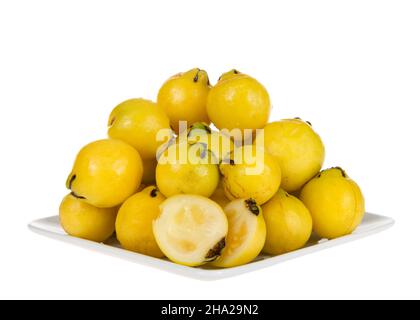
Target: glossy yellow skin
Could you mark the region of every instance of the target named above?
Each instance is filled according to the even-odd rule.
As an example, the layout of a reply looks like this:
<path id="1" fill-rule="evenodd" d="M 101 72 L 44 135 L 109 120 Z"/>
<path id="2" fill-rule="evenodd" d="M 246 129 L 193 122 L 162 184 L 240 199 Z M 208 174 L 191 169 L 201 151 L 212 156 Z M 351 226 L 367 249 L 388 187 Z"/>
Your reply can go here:
<path id="1" fill-rule="evenodd" d="M 229 230 L 226 239 L 226 246 L 222 252 L 220 258 L 211 263 L 213 266 L 225 268 L 239 266 L 253 261 L 260 253 L 264 245 L 266 237 L 266 227 L 261 208 L 255 204 L 254 213 L 249 210 L 245 202 L 245 199 L 239 199 L 233 201 L 226 206 L 224 210 L 228 219 Z"/>
<path id="2" fill-rule="evenodd" d="M 62 227 L 69 235 L 97 242 L 103 242 L 109 238 L 114 233 L 115 227 L 115 222 L 117 214 L 117 208 L 97 208 L 71 195 L 67 195 L 63 200 L 59 208 L 60 222 Z"/>
<path id="3" fill-rule="evenodd" d="M 238 70 L 234 69 L 233 69 L 229 71 L 224 73 L 219 77 L 218 81 L 222 81 L 233 78 L 239 76 L 244 76 L 244 74 L 240 73 Z"/>
<path id="4" fill-rule="evenodd" d="M 187 135 L 179 135 L 178 140 L 186 139 L 190 144 L 199 143 L 206 143 L 208 150 L 212 152 L 215 158 L 218 165 L 222 159 L 226 158 L 229 154 L 234 148 L 234 143 L 230 137 L 218 131 L 211 130 L 211 129 L 207 124 L 203 123 L 194 123 L 188 130 Z"/>
<path id="5" fill-rule="evenodd" d="M 160 215 L 153 221 L 153 231 L 156 240 L 160 248 L 169 259 L 176 263 L 188 266 L 199 266 L 218 258 L 225 245 L 225 240 L 228 230 L 228 221 L 225 214 L 220 206 L 216 203 L 207 198 L 196 195 L 176 195 L 165 200 L 160 207 Z"/>
<path id="6" fill-rule="evenodd" d="M 108 128 L 108 135 L 110 138 L 119 139 L 124 141 L 137 149 L 143 159 L 155 159 L 157 149 L 165 142 L 157 141 L 156 136 L 160 130 L 166 130 L 171 131 L 170 126 L 169 119 L 163 111 L 157 107 L 156 103 L 143 99 L 130 99 L 119 104 L 111 113 L 109 117 Z"/>
<path id="7" fill-rule="evenodd" d="M 153 220 L 158 217 L 160 211 L 159 206 L 166 198 L 159 192 L 155 186 L 149 186 L 140 192 L 132 196 L 123 203 L 118 212 L 116 223 L 116 230 L 117 238 L 124 249 L 158 258 L 160 258 L 164 256 L 154 238 L 152 226 Z"/>
<path id="8" fill-rule="evenodd" d="M 83 147 L 77 156 L 72 170 L 67 180 L 67 188 L 71 190 L 75 195 L 82 198 L 88 203 L 97 207 L 105 208 L 114 207 L 120 204 L 137 191 L 141 183 L 143 172 L 142 160 L 138 152 L 133 147 L 122 141 L 111 139 L 106 139 L 93 142 Z"/>
<path id="9" fill-rule="evenodd" d="M 308 181 L 318 173 L 323 164 L 325 156 L 325 148 L 319 136 L 308 123 L 298 119 L 288 119 L 268 124 L 264 128 L 264 141 L 265 149 L 279 161 L 282 171 L 282 183 L 281 187 L 288 192 L 293 192 L 298 190 Z"/>
<path id="10" fill-rule="evenodd" d="M 228 74 L 222 77 L 220 81 L 212 88 L 208 96 L 207 105 L 207 112 L 210 119 L 219 130 L 224 129 L 256 129 L 263 128 L 267 123 L 269 119 L 271 108 L 271 104 L 269 95 L 266 89 L 258 81 L 251 77 L 243 74 L 237 75 Z"/>
<path id="11" fill-rule="evenodd" d="M 338 168 L 333 168 L 323 171 L 306 184 L 302 190 L 300 198 L 311 213 L 313 220 L 313 229 L 321 238 L 334 239 L 352 233 L 361 222 L 365 212 L 365 204 L 363 195 L 358 185 L 346 175 L 342 169 Z"/>
<path id="12" fill-rule="evenodd" d="M 156 170 L 156 182 L 160 191 L 167 197 L 179 194 L 185 194 L 200 195 L 206 197 L 210 197 L 216 189 L 219 182 L 219 176 L 218 165 L 212 163 L 211 157 L 211 153 L 202 148 L 198 145 L 190 145 L 184 141 L 174 144 L 167 149 L 160 158 Z M 178 148 L 184 156 L 180 156 L 178 151 L 175 157 L 170 158 L 167 163 L 163 163 L 162 157 L 167 157 Z M 191 148 L 198 151 L 198 153 L 204 152 L 206 156 L 202 159 L 194 152 L 190 152 Z M 192 157 L 187 157 L 189 152 Z"/>
<path id="13" fill-rule="evenodd" d="M 231 200 L 236 199 L 243 199 L 252 198 L 256 200 L 259 205 L 264 204 L 266 202 L 276 193 L 280 186 L 282 178 L 281 170 L 277 160 L 260 148 L 250 145 L 235 149 L 235 157 L 241 158 L 244 152 L 252 152 L 255 157 L 256 152 L 263 155 L 262 172 L 255 175 L 248 174 L 247 170 L 252 169 L 258 166 L 258 161 L 254 161 L 247 164 L 244 157 L 241 164 L 238 159 L 233 160 L 232 164 L 228 164 L 222 163 L 220 166 L 220 171 L 223 177 L 223 184 L 226 196 Z"/>
<path id="14" fill-rule="evenodd" d="M 210 90 L 209 78 L 206 71 L 196 68 L 183 73 L 177 74 L 166 81 L 160 89 L 158 94 L 157 101 L 159 107 L 166 113 L 170 120 L 171 126 L 174 131 L 179 132 L 179 121 L 187 121 L 187 127 L 197 122 L 204 122 L 209 123 L 206 108 L 207 97 Z"/>
<path id="15" fill-rule="evenodd" d="M 301 201 L 297 198 L 280 189 L 272 199 L 262 206 L 263 214 L 267 229 L 267 235 L 265 244 L 263 251 L 268 254 L 277 255 L 293 251 L 301 248 L 306 244 L 310 237 L 312 232 L 312 218 L 309 211 Z"/>
<path id="16" fill-rule="evenodd" d="M 157 160 L 155 159 L 143 159 L 143 174 L 142 183 L 146 185 L 151 185 L 155 184 L 156 168 L 157 164 Z"/>

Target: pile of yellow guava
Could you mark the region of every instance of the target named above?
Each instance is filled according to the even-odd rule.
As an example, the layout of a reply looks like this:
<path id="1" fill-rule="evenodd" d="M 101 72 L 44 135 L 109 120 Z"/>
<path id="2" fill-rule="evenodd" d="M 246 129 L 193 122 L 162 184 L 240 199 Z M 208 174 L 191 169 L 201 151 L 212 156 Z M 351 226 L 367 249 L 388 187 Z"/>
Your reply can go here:
<path id="1" fill-rule="evenodd" d="M 196 68 L 173 76 L 160 87 L 156 102 L 139 98 L 124 101 L 112 110 L 108 123 L 108 139 L 95 141 L 83 147 L 78 154 L 66 183 L 70 192 L 63 200 L 59 208 L 61 225 L 69 235 L 97 242 L 105 242 L 116 233 L 116 238 L 124 249 L 157 258 L 167 258 L 176 263 L 188 266 L 210 265 L 214 267 L 233 267 L 252 262 L 259 254 L 278 255 L 293 251 L 305 246 L 312 234 L 331 240 L 352 233 L 361 222 L 365 211 L 363 194 L 357 184 L 339 167 L 322 170 L 325 156 L 324 144 L 310 123 L 297 118 L 269 122 L 271 107 L 270 97 L 264 86 L 253 77 L 233 70 L 222 75 L 213 87 L 205 70 Z"/>

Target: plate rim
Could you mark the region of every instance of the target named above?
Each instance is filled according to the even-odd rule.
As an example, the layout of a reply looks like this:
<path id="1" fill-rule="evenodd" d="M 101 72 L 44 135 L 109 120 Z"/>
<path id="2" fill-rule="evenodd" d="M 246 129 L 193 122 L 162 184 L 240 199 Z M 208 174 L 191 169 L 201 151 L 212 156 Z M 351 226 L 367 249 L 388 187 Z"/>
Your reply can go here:
<path id="1" fill-rule="evenodd" d="M 222 279 L 236 276 L 262 269 L 302 256 L 310 254 L 349 242 L 361 239 L 380 232 L 390 228 L 396 223 L 393 218 L 366 212 L 365 217 L 372 217 L 381 219 L 368 229 L 361 232 L 357 232 L 335 239 L 329 240 L 323 239 L 316 244 L 311 246 L 302 248 L 295 251 L 280 255 L 271 257 L 240 266 L 226 269 L 206 269 L 194 267 L 190 267 L 177 264 L 170 261 L 152 257 L 122 249 L 111 245 L 91 241 L 56 232 L 49 229 L 44 225 L 47 220 L 57 219 L 57 215 L 37 219 L 28 224 L 28 228 L 33 232 L 37 234 L 86 249 L 147 266 L 168 272 L 195 279 L 209 281 Z"/>

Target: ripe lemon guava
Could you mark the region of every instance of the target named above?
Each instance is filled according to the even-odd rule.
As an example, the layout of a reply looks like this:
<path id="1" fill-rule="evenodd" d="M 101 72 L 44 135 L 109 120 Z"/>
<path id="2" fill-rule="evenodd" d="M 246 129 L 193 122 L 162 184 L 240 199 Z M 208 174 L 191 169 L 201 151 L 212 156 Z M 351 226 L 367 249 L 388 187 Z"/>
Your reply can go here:
<path id="1" fill-rule="evenodd" d="M 234 144 L 230 136 L 218 131 L 213 130 L 205 123 L 201 122 L 193 124 L 189 127 L 186 135 L 182 135 L 178 137 L 179 141 L 183 139 L 187 141 L 190 144 L 201 143 L 206 145 L 208 149 L 212 153 L 215 158 L 217 163 L 219 163 L 232 152 L 234 148 Z"/>
<path id="2" fill-rule="evenodd" d="M 261 205 L 266 202 L 276 193 L 280 186 L 282 178 L 281 170 L 277 160 L 267 153 L 263 148 L 259 148 L 252 145 L 247 145 L 242 147 L 235 149 L 233 157 L 229 163 L 224 163 L 220 164 L 220 171 L 223 177 L 223 184 L 226 196 L 231 200 L 238 199 L 246 199 L 250 198 L 255 199 L 257 203 Z M 245 154 L 252 156 L 249 160 Z"/>
<path id="3" fill-rule="evenodd" d="M 161 130 L 165 130 L 169 133 L 171 131 L 170 127 L 169 120 L 165 113 L 157 107 L 156 103 L 149 100 L 141 99 L 131 99 L 123 102 L 114 108 L 109 117 L 108 124 L 108 135 L 110 138 L 122 140 L 134 147 L 140 154 L 143 159 L 155 159 L 157 150 L 165 141 L 157 141 L 157 135 Z"/>
<path id="4" fill-rule="evenodd" d="M 225 214 L 220 206 L 216 203 L 208 198 L 196 195 L 176 195 L 165 200 L 160 206 L 160 215 L 153 221 L 153 232 L 156 240 L 160 248 L 167 257 L 172 261 L 176 263 L 188 266 L 198 266 L 217 259 L 225 246 L 225 240 L 228 230 L 228 222 Z"/>
<path id="5" fill-rule="evenodd" d="M 273 255 L 277 255 L 296 250 L 303 247 L 310 238 L 312 231 L 312 218 L 310 212 L 301 201 L 297 198 L 280 189 L 269 201 L 262 206 L 263 214 L 266 223 L 267 231 L 267 236 L 263 252 Z"/>
<path id="6" fill-rule="evenodd" d="M 298 191 L 302 186 L 319 172 L 323 164 L 325 156 L 325 149 L 321 139 L 309 124 L 299 119 L 288 119 L 270 123 L 265 126 L 263 131 L 264 137 L 264 145 L 267 152 L 276 158 L 280 164 L 282 172 L 282 182 L 281 186 L 285 191 L 290 192 Z"/>
<path id="7" fill-rule="evenodd" d="M 352 233 L 361 222 L 365 212 L 365 204 L 363 195 L 358 185 L 352 180 L 348 176 L 343 169 L 336 167 L 321 172 L 304 186 L 301 192 L 300 198 L 311 213 L 313 221 L 313 229 L 321 238 L 334 239 Z"/>
<path id="8" fill-rule="evenodd" d="M 271 104 L 269 95 L 264 86 L 255 79 L 245 74 L 235 75 L 233 72 L 223 75 L 216 85 L 210 91 L 207 102 L 207 112 L 210 119 L 219 130 L 224 129 L 230 130 L 235 129 L 240 129 L 244 137 L 244 129 L 262 129 L 268 122 L 271 110 Z"/>
<path id="9" fill-rule="evenodd" d="M 155 186 L 150 186 L 135 194 L 126 200 L 119 209 L 116 221 L 116 235 L 123 248 L 132 251 L 159 258 L 164 256 L 162 252 L 159 248 L 156 242 L 153 234 L 152 225 L 153 220 L 159 215 L 160 211 L 159 206 L 166 198 L 159 192 Z"/>
<path id="10" fill-rule="evenodd" d="M 175 132 L 179 133 L 179 121 L 187 121 L 187 127 L 197 122 L 204 122 L 209 123 L 209 119 L 207 114 L 206 107 L 207 97 L 211 87 L 209 81 L 206 71 L 198 68 L 195 68 L 186 72 L 178 74 L 168 79 L 162 86 L 159 91 L 157 99 L 158 106 L 166 113 L 170 120 L 171 127 Z"/>
<path id="11" fill-rule="evenodd" d="M 207 147 L 200 144 L 189 145 L 185 140 L 172 145 L 165 150 L 159 160 L 156 169 L 156 182 L 159 189 L 167 198 L 177 194 L 190 194 L 201 195 L 206 197 L 210 197 L 216 189 L 219 182 L 219 174 L 218 165 L 213 163 L 211 159 L 212 155 L 207 149 Z"/>
<path id="12" fill-rule="evenodd" d="M 266 237 L 266 227 L 261 208 L 253 199 L 238 199 L 229 203 L 224 210 L 228 219 L 228 233 L 226 239 L 226 245 L 221 254 L 220 258 L 211 263 L 213 266 L 225 268 L 239 266 L 253 261 L 260 253 L 264 245 Z"/>
<path id="13" fill-rule="evenodd" d="M 116 208 L 97 208 L 69 194 L 63 200 L 59 209 L 60 222 L 62 227 L 69 235 L 97 242 L 103 242 L 109 238 L 113 233 L 115 229 L 115 221 L 118 209 Z"/>
<path id="14" fill-rule="evenodd" d="M 143 172 L 143 167 L 142 160 L 138 152 L 130 145 L 120 140 L 110 139 L 106 139 L 93 142 L 82 148 L 78 154 L 74 163 L 73 168 L 67 180 L 66 185 L 71 191 L 74 196 L 94 206 L 105 208 L 113 207 L 120 204 L 137 191 L 141 183 Z"/>

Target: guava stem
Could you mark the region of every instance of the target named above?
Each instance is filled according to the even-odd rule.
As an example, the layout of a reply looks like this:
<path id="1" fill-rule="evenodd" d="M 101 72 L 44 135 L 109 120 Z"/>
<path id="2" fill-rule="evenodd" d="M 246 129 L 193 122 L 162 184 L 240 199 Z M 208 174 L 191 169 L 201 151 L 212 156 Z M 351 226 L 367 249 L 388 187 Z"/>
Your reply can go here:
<path id="1" fill-rule="evenodd" d="M 232 72 L 234 72 L 232 73 L 236 75 L 241 74 L 239 73 L 241 72 L 236 69 L 233 69 L 227 73 Z M 221 75 L 218 79 L 218 81 L 220 81 L 224 74 L 227 74 L 225 73 Z"/>
<path id="2" fill-rule="evenodd" d="M 347 176 L 347 175 L 345 171 L 345 170 L 338 166 L 337 167 L 333 167 L 332 169 L 336 169 L 340 171 L 343 177 L 346 178 Z"/>
<path id="3" fill-rule="evenodd" d="M 302 118 L 298 117 L 293 118 L 296 120 L 304 121 Z M 311 126 L 312 128 L 312 123 L 309 121 L 305 121 L 310 127 Z"/>
<path id="4" fill-rule="evenodd" d="M 342 176 L 342 177 L 346 178 L 348 177 L 346 172 L 345 171 L 345 170 L 338 166 L 334 167 L 332 167 L 328 169 L 326 169 L 320 172 L 317 176 L 319 178 L 321 177 L 322 173 L 328 170 L 332 170 L 335 169 L 340 171 Z"/>
<path id="5" fill-rule="evenodd" d="M 72 186 L 76 178 L 76 176 L 77 175 L 73 174 L 70 179 L 68 183 L 68 184 L 67 188 L 72 191 L 69 193 L 74 197 L 78 199 L 86 199 L 85 197 L 81 196 L 80 196 L 73 191 L 72 190 Z"/>
<path id="6" fill-rule="evenodd" d="M 72 191 L 70 194 L 74 197 L 78 199 L 84 199 L 82 200 L 87 199 L 85 197 L 77 195 L 76 193 Z"/>
<path id="7" fill-rule="evenodd" d="M 113 117 L 109 119 L 108 126 L 109 127 L 111 127 L 114 123 L 116 119 L 116 118 L 114 115 Z"/>
<path id="8" fill-rule="evenodd" d="M 67 189 L 68 188 L 70 190 L 72 189 L 72 185 L 76 178 L 76 176 L 77 175 L 73 174 L 70 179 L 68 183 Z"/>
<path id="9" fill-rule="evenodd" d="M 195 83 L 198 82 L 199 76 L 199 72 L 202 71 L 198 68 L 197 67 L 197 72 L 193 80 Z"/>

